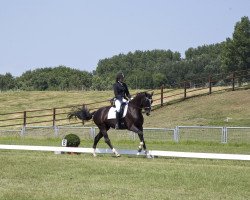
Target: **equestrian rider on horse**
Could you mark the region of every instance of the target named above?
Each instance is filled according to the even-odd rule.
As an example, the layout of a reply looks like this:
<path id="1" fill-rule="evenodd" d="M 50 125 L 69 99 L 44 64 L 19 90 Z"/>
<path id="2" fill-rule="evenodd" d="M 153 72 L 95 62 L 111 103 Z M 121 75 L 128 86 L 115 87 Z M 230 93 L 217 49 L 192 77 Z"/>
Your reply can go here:
<path id="1" fill-rule="evenodd" d="M 116 77 L 116 81 L 114 85 L 113 86 L 115 97 L 116 116 L 116 118 L 117 122 L 115 127 L 116 129 L 120 129 L 121 127 L 121 114 L 123 113 L 120 113 L 121 109 L 122 102 L 127 102 L 127 100 L 131 98 L 131 96 L 130 94 L 127 86 L 125 82 L 124 84 L 124 78 L 125 78 L 123 73 L 119 72 Z"/>

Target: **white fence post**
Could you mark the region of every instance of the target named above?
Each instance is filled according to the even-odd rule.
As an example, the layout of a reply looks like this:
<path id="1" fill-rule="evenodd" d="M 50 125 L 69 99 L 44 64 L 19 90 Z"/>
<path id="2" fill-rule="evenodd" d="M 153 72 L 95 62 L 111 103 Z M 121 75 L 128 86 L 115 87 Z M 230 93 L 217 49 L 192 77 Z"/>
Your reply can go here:
<path id="1" fill-rule="evenodd" d="M 90 134 L 93 139 L 94 139 L 96 135 L 95 131 L 95 127 L 90 127 Z"/>
<path id="2" fill-rule="evenodd" d="M 54 130 L 55 137 L 58 137 L 59 135 L 59 127 L 57 126 L 53 126 Z"/>
<path id="3" fill-rule="evenodd" d="M 174 128 L 174 140 L 175 142 L 179 142 L 179 126 L 176 126 L 175 130 Z"/>
<path id="4" fill-rule="evenodd" d="M 24 125 L 21 130 L 21 134 L 20 132 L 21 136 L 23 136 L 25 135 L 26 128 L 26 125 Z"/>

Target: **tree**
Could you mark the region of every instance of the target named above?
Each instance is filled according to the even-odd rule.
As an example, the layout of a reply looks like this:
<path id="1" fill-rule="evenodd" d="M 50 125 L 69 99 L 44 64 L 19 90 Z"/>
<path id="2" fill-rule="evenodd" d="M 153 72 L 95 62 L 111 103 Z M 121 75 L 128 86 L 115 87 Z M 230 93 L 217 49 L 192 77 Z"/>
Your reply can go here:
<path id="1" fill-rule="evenodd" d="M 6 91 L 7 90 L 14 89 L 15 87 L 15 78 L 9 73 L 4 74 L 6 75 L 0 75 L 0 90 Z"/>
<path id="2" fill-rule="evenodd" d="M 224 46 L 222 60 L 224 65 L 224 69 L 228 72 L 243 70 L 247 70 L 250 69 L 250 23 L 249 18 L 245 16 L 241 18 L 241 21 L 236 23 L 234 30 L 233 37 L 232 39 L 229 38 L 228 37 Z"/>
<path id="3" fill-rule="evenodd" d="M 40 68 L 32 71 L 28 71 L 23 74 L 22 76 L 17 79 L 19 89 L 28 90 L 78 90 L 87 89 L 91 87 L 92 83 L 92 74 L 88 72 L 70 68 L 65 66 L 57 66 L 59 67 L 51 68 L 52 67 L 46 68 Z"/>

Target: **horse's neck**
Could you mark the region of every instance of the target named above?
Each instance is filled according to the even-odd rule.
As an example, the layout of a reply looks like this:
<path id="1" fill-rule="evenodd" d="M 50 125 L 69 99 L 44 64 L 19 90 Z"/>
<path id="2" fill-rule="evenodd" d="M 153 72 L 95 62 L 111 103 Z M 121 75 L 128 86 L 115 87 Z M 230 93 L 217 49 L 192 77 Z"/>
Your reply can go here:
<path id="1" fill-rule="evenodd" d="M 141 98 L 137 97 L 136 97 L 131 101 L 130 102 L 133 107 L 140 108 L 141 109 L 142 108 L 141 105 Z"/>

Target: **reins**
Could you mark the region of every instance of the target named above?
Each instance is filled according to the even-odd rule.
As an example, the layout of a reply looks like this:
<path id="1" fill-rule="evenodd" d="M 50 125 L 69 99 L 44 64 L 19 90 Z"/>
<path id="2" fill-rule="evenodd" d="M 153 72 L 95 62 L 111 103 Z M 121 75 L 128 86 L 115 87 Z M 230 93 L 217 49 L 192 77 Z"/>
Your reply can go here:
<path id="1" fill-rule="evenodd" d="M 136 108 L 140 110 L 145 109 L 150 109 L 151 107 L 152 106 L 148 107 L 150 106 L 144 107 L 142 107 L 142 108 L 138 106 L 131 104 L 131 101 L 129 101 L 128 104 L 129 105 L 132 107 Z M 147 97 L 146 96 L 146 98 L 147 98 Z"/>

